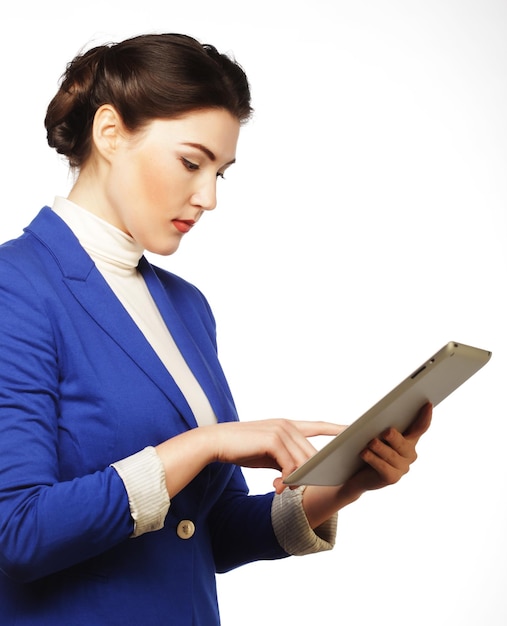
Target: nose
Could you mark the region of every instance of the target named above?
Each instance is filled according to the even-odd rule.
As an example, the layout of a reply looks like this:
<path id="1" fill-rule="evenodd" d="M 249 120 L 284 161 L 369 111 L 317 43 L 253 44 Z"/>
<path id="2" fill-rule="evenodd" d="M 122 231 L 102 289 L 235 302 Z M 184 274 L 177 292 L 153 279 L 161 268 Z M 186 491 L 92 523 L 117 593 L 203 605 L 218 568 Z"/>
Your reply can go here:
<path id="1" fill-rule="evenodd" d="M 191 198 L 191 203 L 203 210 L 212 210 L 216 207 L 217 201 L 216 185 L 217 187 L 216 177 L 212 177 L 214 178 L 203 182 L 193 194 Z"/>

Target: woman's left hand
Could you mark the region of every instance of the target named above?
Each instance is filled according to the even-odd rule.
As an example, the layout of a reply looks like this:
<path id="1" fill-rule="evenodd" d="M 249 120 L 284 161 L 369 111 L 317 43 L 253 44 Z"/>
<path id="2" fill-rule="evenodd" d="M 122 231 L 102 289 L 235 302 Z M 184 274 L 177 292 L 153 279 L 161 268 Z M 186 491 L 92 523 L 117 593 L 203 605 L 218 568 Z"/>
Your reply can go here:
<path id="1" fill-rule="evenodd" d="M 305 489 L 303 500 L 303 505 L 310 524 L 314 529 L 326 520 L 338 510 L 358 499 L 364 492 L 379 489 L 397 482 L 408 472 L 412 463 L 417 459 L 416 446 L 420 438 L 429 428 L 432 416 L 432 404 L 427 404 L 421 410 L 411 425 L 403 434 L 393 428 L 388 429 L 380 436 L 372 440 L 360 455 L 366 465 L 339 487 L 324 487 L 310 486 Z"/>
<path id="2" fill-rule="evenodd" d="M 394 428 L 390 428 L 377 438 L 373 439 L 361 454 L 361 458 L 367 465 L 342 486 L 362 491 L 375 490 L 398 482 L 409 470 L 412 463 L 417 459 L 416 446 L 420 438 L 429 428 L 432 416 L 432 406 L 428 404 L 422 408 L 417 417 L 407 430 L 402 434 Z"/>

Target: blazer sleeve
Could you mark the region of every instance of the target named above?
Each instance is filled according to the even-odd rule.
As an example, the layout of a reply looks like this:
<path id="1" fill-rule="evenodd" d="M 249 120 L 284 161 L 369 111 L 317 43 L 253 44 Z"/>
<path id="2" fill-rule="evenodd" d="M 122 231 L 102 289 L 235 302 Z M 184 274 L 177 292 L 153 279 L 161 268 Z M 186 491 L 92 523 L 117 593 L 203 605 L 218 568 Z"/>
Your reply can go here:
<path id="1" fill-rule="evenodd" d="M 227 487 L 213 508 L 210 515 L 210 525 L 215 564 L 217 572 L 222 573 L 247 563 L 259 560 L 271 560 L 284 558 L 290 555 L 280 546 L 273 528 L 271 513 L 272 504 L 274 493 L 259 495 L 249 495 L 246 483 L 240 468 L 236 466 Z"/>
<path id="2" fill-rule="evenodd" d="M 106 467 L 94 473 L 63 482 L 59 479 L 58 438 L 58 355 L 50 316 L 45 311 L 43 294 L 37 294 L 37 279 L 24 276 L 11 262 L 0 259 L 0 541 L 0 567 L 7 576 L 24 582 L 36 579 L 96 555 L 128 538 L 133 529 L 126 492 L 122 481 L 113 467 Z"/>

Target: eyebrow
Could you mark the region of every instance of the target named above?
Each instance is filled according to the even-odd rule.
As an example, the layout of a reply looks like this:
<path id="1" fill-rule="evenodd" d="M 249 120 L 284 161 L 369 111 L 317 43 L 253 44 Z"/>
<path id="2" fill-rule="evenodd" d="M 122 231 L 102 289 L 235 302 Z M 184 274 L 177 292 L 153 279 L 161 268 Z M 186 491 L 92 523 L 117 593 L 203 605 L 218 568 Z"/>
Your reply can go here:
<path id="1" fill-rule="evenodd" d="M 216 162 L 216 155 L 208 148 L 202 144 L 198 143 L 190 142 L 185 142 L 181 145 L 183 145 L 195 148 L 203 152 L 212 162 Z M 235 163 L 236 159 L 234 159 L 230 161 L 225 165 L 230 165 Z"/>

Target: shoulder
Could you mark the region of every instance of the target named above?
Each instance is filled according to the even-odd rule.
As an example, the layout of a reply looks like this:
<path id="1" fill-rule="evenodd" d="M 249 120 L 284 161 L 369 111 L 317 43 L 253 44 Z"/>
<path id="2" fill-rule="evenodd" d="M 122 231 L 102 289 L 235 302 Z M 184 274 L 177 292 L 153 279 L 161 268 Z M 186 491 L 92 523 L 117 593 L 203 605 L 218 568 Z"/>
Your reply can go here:
<path id="1" fill-rule="evenodd" d="M 34 236 L 28 232 L 24 232 L 20 237 L 6 242 L 0 245 L 0 292 L 18 296 L 27 303 L 36 302 L 41 305 L 50 291 L 48 285 L 60 280 L 62 275 L 56 259 L 46 247 Z"/>
<path id="2" fill-rule="evenodd" d="M 11 275 L 23 275 L 30 281 L 38 285 L 46 279 L 50 282 L 61 281 L 62 277 L 85 281 L 94 265 L 93 261 L 83 248 L 72 231 L 63 220 L 48 207 L 43 207 L 19 237 L 6 242 L 0 245 L 0 263 L 3 278 L 8 271 L 7 279 Z"/>
<path id="3" fill-rule="evenodd" d="M 11 259 L 18 258 L 24 255 L 26 250 L 32 248 L 30 241 L 27 241 L 31 238 L 25 232 L 17 238 L 9 240 L 0 244 L 0 260 L 7 262 Z"/>
<path id="4" fill-rule="evenodd" d="M 0 245 L 0 282 L 14 285 L 16 281 L 21 280 L 23 276 L 25 280 L 29 281 L 37 276 L 41 271 L 40 259 L 38 254 L 32 237 L 24 233 L 19 238 L 8 241 Z"/>
<path id="5" fill-rule="evenodd" d="M 48 207 L 44 207 L 34 218 L 30 224 L 24 228 L 23 232 L 18 237 L 5 242 L 0 245 L 0 263 L 6 268 L 18 269 L 20 273 L 25 273 L 34 271 L 37 273 L 42 270 L 41 261 L 41 251 L 50 252 L 48 247 L 44 243 L 44 230 L 49 230 L 54 227 L 53 220 L 58 225 L 58 219 Z M 57 232 L 56 235 L 60 241 L 62 237 L 62 232 Z"/>

